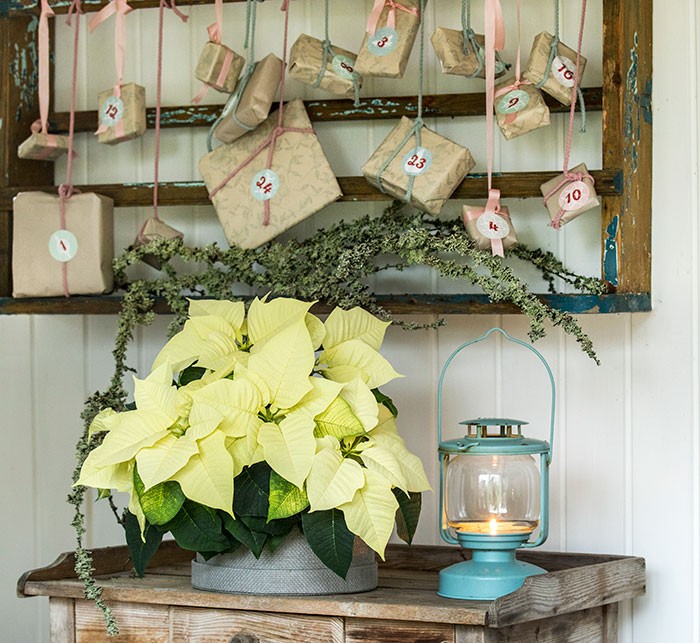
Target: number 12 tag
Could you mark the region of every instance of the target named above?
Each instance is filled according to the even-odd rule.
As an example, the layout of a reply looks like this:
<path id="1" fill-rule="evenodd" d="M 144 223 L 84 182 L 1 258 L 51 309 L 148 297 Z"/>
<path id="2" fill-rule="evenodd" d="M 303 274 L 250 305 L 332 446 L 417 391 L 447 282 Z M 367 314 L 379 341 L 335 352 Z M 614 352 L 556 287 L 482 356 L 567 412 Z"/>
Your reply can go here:
<path id="1" fill-rule="evenodd" d="M 432 163 L 432 154 L 427 148 L 421 147 L 412 149 L 409 153 L 405 155 L 402 161 L 402 168 L 404 173 L 411 176 L 417 176 L 422 174 L 427 171 Z"/>
<path id="2" fill-rule="evenodd" d="M 124 102 L 118 97 L 113 95 L 106 99 L 101 108 L 100 113 L 100 122 L 108 127 L 112 127 L 123 118 L 124 110 Z"/>

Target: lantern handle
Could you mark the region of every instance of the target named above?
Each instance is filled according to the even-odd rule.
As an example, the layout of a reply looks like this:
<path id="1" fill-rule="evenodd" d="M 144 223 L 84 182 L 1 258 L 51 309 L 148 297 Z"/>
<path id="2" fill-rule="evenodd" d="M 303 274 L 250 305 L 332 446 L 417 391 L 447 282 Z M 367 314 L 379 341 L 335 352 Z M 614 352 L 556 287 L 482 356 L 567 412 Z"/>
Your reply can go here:
<path id="1" fill-rule="evenodd" d="M 529 344 L 519 339 L 510 336 L 506 331 L 499 327 L 494 327 L 489 330 L 479 338 L 465 342 L 454 350 L 447 359 L 441 371 L 438 387 L 438 407 L 437 411 L 438 429 L 438 444 L 442 444 L 442 398 L 443 384 L 447 369 L 454 358 L 464 349 L 472 345 L 480 342 L 486 339 L 495 332 L 501 333 L 508 341 L 522 346 L 531 351 L 538 358 L 545 368 L 549 379 L 551 388 L 550 421 L 550 440 L 549 438 L 550 449 L 547 455 L 547 465 L 551 464 L 553 448 L 556 397 L 555 382 L 554 377 L 551 369 L 544 357 L 539 351 Z"/>

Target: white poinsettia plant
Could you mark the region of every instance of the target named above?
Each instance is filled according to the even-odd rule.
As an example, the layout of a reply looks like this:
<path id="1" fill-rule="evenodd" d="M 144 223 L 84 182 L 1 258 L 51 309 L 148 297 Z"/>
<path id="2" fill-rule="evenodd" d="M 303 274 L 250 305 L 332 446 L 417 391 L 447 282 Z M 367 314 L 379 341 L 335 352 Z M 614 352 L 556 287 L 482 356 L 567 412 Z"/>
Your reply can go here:
<path id="1" fill-rule="evenodd" d="M 143 380 L 135 378 L 134 409 L 121 412 L 107 409 L 94 418 L 90 432 L 104 434 L 101 444 L 89 453 L 76 484 L 130 494 L 125 523 L 127 540 L 137 572 L 141 574 L 165 533 L 171 532 L 180 546 L 210 556 L 244 546 L 258 556 L 266 546 L 273 551 L 291 530 L 300 527 L 313 550 L 326 565 L 344 578 L 351 561 L 355 535 L 382 556 L 396 522 L 399 536 L 411 542 L 420 512 L 420 492 L 430 488 L 420 460 L 408 451 L 397 431 L 395 405 L 378 388 L 400 376 L 379 352 L 388 324 L 361 309 L 334 309 L 324 322 L 309 312 L 312 304 L 289 298 L 254 299 L 247 312 L 242 302 L 208 300 L 190 301 L 189 318 L 181 331 L 168 341 L 155 360 L 151 374 Z"/>

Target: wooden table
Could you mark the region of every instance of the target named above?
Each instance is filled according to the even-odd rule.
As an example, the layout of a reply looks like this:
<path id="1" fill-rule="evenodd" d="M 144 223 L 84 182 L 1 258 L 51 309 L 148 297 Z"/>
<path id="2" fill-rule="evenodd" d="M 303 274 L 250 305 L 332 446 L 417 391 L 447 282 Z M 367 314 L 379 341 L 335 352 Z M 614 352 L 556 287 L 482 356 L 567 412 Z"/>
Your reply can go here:
<path id="1" fill-rule="evenodd" d="M 492 602 L 462 601 L 437 597 L 437 570 L 464 558 L 464 553 L 452 547 L 389 546 L 386 563 L 381 563 L 379 589 L 362 594 L 327 596 L 261 596 L 218 594 L 193 590 L 190 583 L 191 553 L 165 542 L 153 559 L 144 580 L 132 576 L 126 547 L 94 550 L 94 564 L 104 598 L 112 607 L 122 634 L 115 639 L 107 637 L 101 615 L 83 596 L 81 583 L 75 578 L 73 554 L 63 554 L 51 566 L 25 573 L 17 584 L 19 596 L 49 595 L 52 643 L 136 642 L 141 643 L 360 643 L 555 643 L 609 643 L 617 641 L 618 603 L 645 593 L 645 566 L 643 558 L 616 556 L 525 551 L 518 557 L 547 569 L 549 573 L 527 579 L 522 589 Z"/>

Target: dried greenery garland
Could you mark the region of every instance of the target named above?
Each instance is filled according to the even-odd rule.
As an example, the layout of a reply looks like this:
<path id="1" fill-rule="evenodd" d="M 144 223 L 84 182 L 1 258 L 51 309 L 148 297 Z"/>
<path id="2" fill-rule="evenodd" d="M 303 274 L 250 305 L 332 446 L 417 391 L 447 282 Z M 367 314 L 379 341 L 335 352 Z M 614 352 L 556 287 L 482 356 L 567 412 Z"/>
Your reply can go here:
<path id="1" fill-rule="evenodd" d="M 85 429 L 77 445 L 77 461 L 73 476 L 74 483 L 88 453 L 100 443 L 101 435 L 89 437 L 88 428 L 97 412 L 109 406 L 119 412 L 126 407 L 126 393 L 122 380 L 128 371 L 127 350 L 139 325 L 150 325 L 155 319 L 154 302 L 163 298 L 175 314 L 169 330 L 175 333 L 185 321 L 187 310 L 186 296 L 232 299 L 232 286 L 243 284 L 276 295 L 308 300 L 321 300 L 333 306 L 360 306 L 407 329 L 429 328 L 444 325 L 444 319 L 422 325 L 398 319 L 382 307 L 368 285 L 367 277 L 389 268 L 401 270 L 413 266 L 429 266 L 442 276 L 477 284 L 493 302 L 512 302 L 529 318 L 529 336 L 533 341 L 545 335 L 544 322 L 548 320 L 575 338 L 584 352 L 597 362 L 591 341 L 572 316 L 543 304 L 501 259 L 478 249 L 465 231 L 461 220 L 443 222 L 419 213 L 408 212 L 396 201 L 378 217 L 366 217 L 350 222 L 341 222 L 302 241 L 292 240 L 249 250 L 237 248 L 223 249 L 214 244 L 199 248 L 186 247 L 180 240 L 162 240 L 127 251 L 114 261 L 116 281 L 125 292 L 119 316 L 114 350 L 115 369 L 108 389 L 89 398 L 82 413 Z M 82 508 L 87 488 L 77 486 L 68 498 L 75 510 L 73 523 L 77 535 L 76 572 L 85 585 L 85 597 L 94 601 L 103 612 L 109 635 L 118 634 L 118 629 L 110 610 L 101 597 L 102 590 L 93 579 L 92 554 L 84 548 L 85 520 Z M 588 294 L 601 294 L 606 290 L 600 279 L 580 276 L 568 270 L 550 253 L 516 244 L 507 254 L 529 263 L 539 270 L 553 293 L 557 278 Z M 164 276 L 159 279 L 127 282 L 126 269 L 148 254 L 162 262 Z M 174 258 L 193 266 L 193 273 L 181 272 L 170 263 Z M 377 259 L 386 256 L 393 257 L 391 263 L 379 264 Z M 110 503 L 118 521 L 123 521 L 110 498 Z"/>

